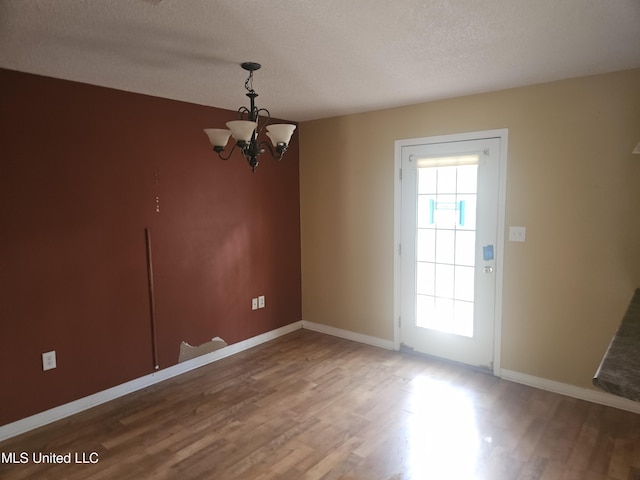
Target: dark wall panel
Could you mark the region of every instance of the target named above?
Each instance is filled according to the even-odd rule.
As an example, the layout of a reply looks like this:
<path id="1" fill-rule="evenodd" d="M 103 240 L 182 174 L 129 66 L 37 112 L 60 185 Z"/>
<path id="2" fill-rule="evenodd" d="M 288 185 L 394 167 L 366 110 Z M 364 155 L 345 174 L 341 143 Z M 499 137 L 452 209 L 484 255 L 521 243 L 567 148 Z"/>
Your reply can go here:
<path id="1" fill-rule="evenodd" d="M 196 346 L 218 335 L 232 344 L 301 319 L 299 191 L 297 134 L 281 163 L 265 157 L 254 175 L 239 154 L 223 162 L 211 150 L 202 128 L 220 126 L 237 115 L 233 112 L 0 69 L 0 230 L 0 426 L 153 372 L 145 229 L 151 233 L 159 363 L 161 369 L 176 364 L 182 339 Z M 55 349 L 59 368 L 42 372 L 41 353 Z M 266 309 L 251 311 L 250 299 L 265 294 Z"/>

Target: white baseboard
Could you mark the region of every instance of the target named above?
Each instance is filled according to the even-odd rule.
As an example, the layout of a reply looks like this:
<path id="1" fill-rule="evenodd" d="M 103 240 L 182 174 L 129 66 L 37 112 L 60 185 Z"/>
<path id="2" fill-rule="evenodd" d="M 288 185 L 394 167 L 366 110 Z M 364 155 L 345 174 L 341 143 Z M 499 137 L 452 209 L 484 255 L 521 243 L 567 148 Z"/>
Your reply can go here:
<path id="1" fill-rule="evenodd" d="M 126 395 L 208 364 L 238 353 L 302 328 L 390 350 L 395 350 L 394 342 L 325 325 L 306 321 L 299 321 L 277 329 L 178 364 L 108 389 L 0 427 L 0 442 L 13 437 Z M 602 392 L 566 384 L 506 369 L 500 369 L 500 377 L 507 380 L 579 399 L 640 414 L 640 402 L 636 402 Z"/>
<path id="2" fill-rule="evenodd" d="M 377 337 L 370 336 L 321 324 L 302 320 L 302 328 L 354 341 L 390 350 L 394 350 L 396 349 L 393 341 L 384 340 Z"/>
<path id="3" fill-rule="evenodd" d="M 7 439 L 48 424 L 147 387 L 248 349 L 302 328 L 302 322 L 299 321 L 285 326 L 228 346 L 212 352 L 130 381 L 31 416 L 0 427 L 0 442 Z"/>
<path id="4" fill-rule="evenodd" d="M 640 413 L 640 402 L 636 402 L 604 392 L 580 387 L 538 377 L 518 372 L 505 369 L 501 369 L 500 373 L 500 377 L 507 380 L 541 389 L 594 403 L 616 408 L 634 413 Z"/>
<path id="5" fill-rule="evenodd" d="M 583 400 L 635 413 L 640 413 L 640 402 L 636 402 L 604 392 L 571 385 L 506 369 L 500 369 L 500 378 L 529 386 Z M 302 328 L 386 349 L 391 350 L 396 350 L 394 342 L 333 327 L 302 320 Z"/>

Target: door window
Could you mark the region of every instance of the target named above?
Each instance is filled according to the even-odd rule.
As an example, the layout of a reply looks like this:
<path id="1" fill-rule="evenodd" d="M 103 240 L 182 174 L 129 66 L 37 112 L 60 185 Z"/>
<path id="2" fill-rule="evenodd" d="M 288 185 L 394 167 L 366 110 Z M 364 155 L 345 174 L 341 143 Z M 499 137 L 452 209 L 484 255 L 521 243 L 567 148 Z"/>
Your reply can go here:
<path id="1" fill-rule="evenodd" d="M 473 337 L 474 321 L 474 275 L 475 269 L 477 170 L 478 156 L 470 155 L 463 157 L 446 157 L 418 159 L 416 163 L 418 176 L 417 203 L 416 280 L 417 299 L 416 310 L 416 326 L 469 337 Z"/>

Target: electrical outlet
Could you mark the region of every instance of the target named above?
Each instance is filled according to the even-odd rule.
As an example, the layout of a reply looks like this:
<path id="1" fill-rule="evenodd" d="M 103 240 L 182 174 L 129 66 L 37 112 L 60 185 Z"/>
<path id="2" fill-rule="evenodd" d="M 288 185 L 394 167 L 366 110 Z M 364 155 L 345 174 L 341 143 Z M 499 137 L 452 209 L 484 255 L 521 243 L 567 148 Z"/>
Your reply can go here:
<path id="1" fill-rule="evenodd" d="M 258 308 L 263 309 L 261 308 L 265 308 L 265 296 L 263 295 L 258 297 Z"/>
<path id="2" fill-rule="evenodd" d="M 258 308 L 258 298 L 252 298 L 252 310 L 257 310 Z"/>
<path id="3" fill-rule="evenodd" d="M 56 353 L 55 351 L 51 351 L 42 354 L 43 371 L 53 369 L 57 367 L 56 360 Z"/>

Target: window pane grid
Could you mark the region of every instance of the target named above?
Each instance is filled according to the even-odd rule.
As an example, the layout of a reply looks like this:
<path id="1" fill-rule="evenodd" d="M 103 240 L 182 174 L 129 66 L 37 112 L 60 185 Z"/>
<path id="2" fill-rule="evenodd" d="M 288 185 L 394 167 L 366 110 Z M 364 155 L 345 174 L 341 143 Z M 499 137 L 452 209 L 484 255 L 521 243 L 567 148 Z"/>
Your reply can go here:
<path id="1" fill-rule="evenodd" d="M 418 169 L 417 254 L 416 282 L 417 288 L 417 325 L 473 337 L 473 316 L 475 257 L 475 230 L 477 165 L 430 167 Z"/>

